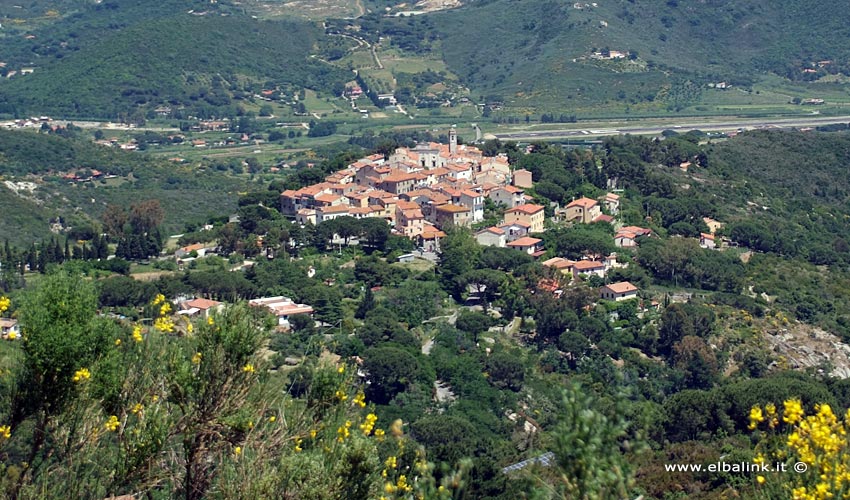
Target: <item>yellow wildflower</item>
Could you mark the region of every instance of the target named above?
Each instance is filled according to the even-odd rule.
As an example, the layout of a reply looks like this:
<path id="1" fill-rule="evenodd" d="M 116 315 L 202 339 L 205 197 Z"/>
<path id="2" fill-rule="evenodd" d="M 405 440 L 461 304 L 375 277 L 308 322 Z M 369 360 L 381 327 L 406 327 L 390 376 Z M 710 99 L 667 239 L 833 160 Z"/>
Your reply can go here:
<path id="1" fill-rule="evenodd" d="M 162 316 L 164 316 L 171 312 L 172 308 L 171 309 L 171 305 L 166 302 L 167 303 L 163 303 L 160 307 L 160 313 L 158 313 Z"/>
<path id="2" fill-rule="evenodd" d="M 79 382 L 91 379 L 91 372 L 86 368 L 82 368 L 77 370 L 72 378 L 73 382 Z"/>
<path id="3" fill-rule="evenodd" d="M 389 494 L 393 493 L 396 491 L 396 487 L 394 484 L 390 483 L 386 483 L 384 487 L 384 491 Z"/>
<path id="4" fill-rule="evenodd" d="M 295 452 L 301 452 L 302 450 L 301 446 L 302 442 L 302 439 L 298 438 L 296 438 L 295 442 L 295 446 L 294 448 Z"/>
<path id="5" fill-rule="evenodd" d="M 397 457 L 395 456 L 391 456 L 386 459 L 385 464 L 387 468 L 394 469 L 397 467 Z"/>
<path id="6" fill-rule="evenodd" d="M 363 423 L 359 427 L 363 434 L 367 436 L 373 431 L 374 425 L 378 418 L 375 414 L 371 413 L 366 416 L 366 417 Z"/>
<path id="7" fill-rule="evenodd" d="M 0 438 L 6 439 L 10 439 L 11 437 L 11 427 L 8 425 L 2 425 L 4 426 L 0 426 Z"/>
<path id="8" fill-rule="evenodd" d="M 764 418 L 762 410 L 757 404 L 751 408 L 749 418 L 750 422 L 748 426 L 749 430 L 754 430 L 760 422 L 764 421 Z"/>
<path id="9" fill-rule="evenodd" d="M 383 440 L 385 435 L 385 431 L 382 429 L 376 429 L 374 432 L 374 436 L 380 441 L 382 441 Z"/>
<path id="10" fill-rule="evenodd" d="M 116 346 L 120 346 L 122 342 L 120 338 L 116 338 L 118 339 L 115 339 L 114 344 Z"/>
<path id="11" fill-rule="evenodd" d="M 242 449 L 240 446 L 236 446 L 234 449 L 234 455 L 238 457 L 242 453 Z"/>
<path id="12" fill-rule="evenodd" d="M 154 328 L 164 333 L 170 333 L 174 332 L 175 326 L 171 318 L 169 317 L 160 317 L 155 320 L 154 324 Z"/>
<path id="13" fill-rule="evenodd" d="M 196 352 L 193 356 L 191 360 L 192 363 L 195 364 L 200 364 L 202 359 L 202 353 L 198 352 Z"/>
<path id="14" fill-rule="evenodd" d="M 764 484 L 765 480 L 765 477 L 760 475 L 759 474 L 756 478 L 756 481 L 760 484 Z"/>
<path id="15" fill-rule="evenodd" d="M 242 367 L 242 371 L 246 373 L 255 373 L 255 369 L 253 365 L 249 363 Z"/>
<path id="16" fill-rule="evenodd" d="M 268 420 L 270 423 L 274 423 L 276 421 L 276 417 L 275 415 L 271 415 L 268 419 Z"/>
<path id="17" fill-rule="evenodd" d="M 311 429 L 309 432 L 310 437 L 311 439 L 315 439 L 317 435 L 317 430 L 315 429 Z"/>
<path id="18" fill-rule="evenodd" d="M 347 396 L 345 392 L 342 390 L 337 390 L 335 393 L 335 397 L 341 401 L 343 401 L 347 400 Z"/>
<path id="19" fill-rule="evenodd" d="M 343 374 L 345 371 L 345 367 L 346 366 L 342 365 L 338 368 L 337 372 L 340 374 Z"/>
<path id="20" fill-rule="evenodd" d="M 209 316 L 207 319 L 207 324 L 211 326 L 215 324 L 215 322 L 212 316 Z"/>
<path id="21" fill-rule="evenodd" d="M 784 401 L 783 422 L 793 425 L 801 420 L 804 414 L 802 407 L 801 401 L 797 399 L 793 399 Z"/>
<path id="22" fill-rule="evenodd" d="M 112 414 L 104 425 L 107 431 L 113 432 L 117 431 L 120 426 L 120 423 L 117 416 L 113 415 Z"/>
<path id="23" fill-rule="evenodd" d="M 0 313 L 5 312 L 10 306 L 11 302 L 9 298 L 4 296 L 0 297 Z"/>
<path id="24" fill-rule="evenodd" d="M 353 400 L 353 402 L 357 405 L 362 408 L 365 408 L 366 404 L 365 399 L 365 394 L 361 391 L 356 394 Z"/>
<path id="25" fill-rule="evenodd" d="M 141 403 L 136 403 L 132 409 L 132 413 L 134 414 L 138 414 L 141 413 L 144 408 L 144 407 Z"/>
<path id="26" fill-rule="evenodd" d="M 188 334 L 192 334 L 194 328 L 192 323 L 188 323 L 186 329 Z"/>
<path id="27" fill-rule="evenodd" d="M 143 341 L 142 331 L 142 327 L 138 325 L 136 325 L 133 329 L 132 336 L 135 341 L 135 342 L 139 343 Z"/>
<path id="28" fill-rule="evenodd" d="M 398 478 L 396 486 L 398 490 L 402 490 L 406 492 L 408 492 L 412 490 L 411 486 L 407 484 L 406 477 L 406 476 L 402 474 Z"/>
<path id="29" fill-rule="evenodd" d="M 158 305 L 164 302 L 165 300 L 165 298 L 163 294 L 157 294 L 154 299 L 153 303 L 151 304 L 156 305 Z"/>
<path id="30" fill-rule="evenodd" d="M 10 340 L 15 340 L 17 337 L 17 333 L 15 332 L 9 332 L 7 335 L 7 339 Z"/>
<path id="31" fill-rule="evenodd" d="M 351 425 L 351 421 L 346 421 L 344 425 L 339 427 L 337 431 L 338 436 L 337 440 L 341 443 L 351 435 L 349 429 Z"/>

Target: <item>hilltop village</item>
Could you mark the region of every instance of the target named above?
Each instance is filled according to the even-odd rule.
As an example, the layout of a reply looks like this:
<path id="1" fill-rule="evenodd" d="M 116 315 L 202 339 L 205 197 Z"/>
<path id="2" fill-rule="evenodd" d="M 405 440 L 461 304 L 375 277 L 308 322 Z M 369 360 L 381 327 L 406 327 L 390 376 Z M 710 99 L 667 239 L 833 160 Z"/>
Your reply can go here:
<path id="1" fill-rule="evenodd" d="M 448 144 L 428 142 L 411 148 L 398 148 L 388 157 L 378 154 L 365 157 L 327 176 L 323 182 L 280 193 L 280 212 L 302 225 L 315 225 L 344 216 L 360 219 L 372 217 L 386 220 L 393 233 L 413 240 L 422 255 L 439 253 L 441 240 L 448 226 L 479 228 L 474 234 L 479 245 L 512 248 L 538 259 L 546 253 L 541 235 L 549 226 L 578 224 L 611 224 L 617 229 L 613 237 L 615 246 L 630 248 L 638 246 L 638 238 L 652 235 L 651 229 L 619 224 L 617 219 L 621 195 L 611 191 L 598 199 L 580 197 L 561 207 L 553 203 L 549 207 L 533 203 L 525 191 L 533 187 L 532 173 L 528 170 L 512 168 L 506 155 L 487 157 L 475 146 L 458 144 L 456 132 L 451 129 Z M 556 256 L 541 263 L 575 278 L 581 275 L 604 277 L 609 270 L 618 265 L 616 253 L 609 255 L 587 255 L 576 261 Z M 637 288 L 628 282 L 599 292 L 620 300 L 636 296 Z M 499 224 L 481 228 L 485 215 L 485 206 L 502 214 Z M 714 233 L 703 233 L 699 241 L 702 248 L 714 248 Z"/>

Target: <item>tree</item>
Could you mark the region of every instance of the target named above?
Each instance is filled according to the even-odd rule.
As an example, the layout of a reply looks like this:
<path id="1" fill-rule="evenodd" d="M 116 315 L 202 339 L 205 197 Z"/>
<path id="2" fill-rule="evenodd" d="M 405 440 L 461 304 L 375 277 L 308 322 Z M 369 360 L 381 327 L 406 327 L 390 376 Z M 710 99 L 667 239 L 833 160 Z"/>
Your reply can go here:
<path id="1" fill-rule="evenodd" d="M 517 393 L 522 387 L 525 374 L 525 366 L 520 356 L 516 352 L 498 351 L 488 357 L 486 363 L 487 372 L 491 383 L 500 389 L 508 389 Z"/>
<path id="2" fill-rule="evenodd" d="M 494 322 L 493 318 L 486 314 L 481 312 L 463 309 L 458 315 L 455 325 L 457 329 L 471 335 L 474 342 L 478 342 L 481 334 L 487 331 Z"/>
<path id="3" fill-rule="evenodd" d="M 447 236 L 442 240 L 441 247 L 442 251 L 439 264 L 440 282 L 444 289 L 453 295 L 456 299 L 460 299 L 465 290 L 460 276 L 475 269 L 481 248 L 468 229 L 453 227 L 446 230 Z"/>
<path id="4" fill-rule="evenodd" d="M 396 347 L 378 347 L 367 350 L 364 354 L 363 368 L 370 382 L 366 390 L 368 398 L 378 404 L 386 404 L 399 393 L 407 389 L 415 380 L 419 374 L 420 368 L 418 360 L 411 353 Z"/>
<path id="5" fill-rule="evenodd" d="M 418 442 L 423 444 L 435 461 L 451 464 L 457 463 L 460 459 L 474 455 L 477 448 L 480 434 L 468 420 L 457 416 L 442 416 L 426 416 L 415 421 L 411 426 L 411 434 Z"/>
<path id="6" fill-rule="evenodd" d="M 116 238 L 124 233 L 124 226 L 128 220 L 128 215 L 126 211 L 122 206 L 114 205 L 108 205 L 102 216 L 102 220 L 104 231 L 111 237 Z"/>
<path id="7" fill-rule="evenodd" d="M 364 319 L 369 312 L 375 308 L 375 299 L 371 287 L 367 287 L 363 298 L 359 304 L 357 309 L 355 313 L 355 318 L 360 319 Z"/>

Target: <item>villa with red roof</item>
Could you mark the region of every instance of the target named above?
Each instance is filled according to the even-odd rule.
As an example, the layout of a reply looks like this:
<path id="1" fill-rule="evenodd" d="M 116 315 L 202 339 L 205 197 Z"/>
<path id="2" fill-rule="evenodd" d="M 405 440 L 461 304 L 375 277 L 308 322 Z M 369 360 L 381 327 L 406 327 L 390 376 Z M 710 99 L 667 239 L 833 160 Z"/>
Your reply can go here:
<path id="1" fill-rule="evenodd" d="M 510 224 L 516 222 L 521 222 L 529 225 L 529 232 L 533 233 L 544 232 L 544 206 L 532 204 L 525 204 L 509 209 L 505 213 L 505 223 Z"/>
<path id="2" fill-rule="evenodd" d="M 511 242 L 506 245 L 507 247 L 516 249 L 521 251 L 530 255 L 535 254 L 539 249 L 539 247 L 542 242 L 540 239 L 531 237 L 523 237 Z"/>
<path id="3" fill-rule="evenodd" d="M 569 203 L 566 207 L 566 221 L 576 221 L 580 223 L 587 224 L 592 222 L 602 214 L 601 209 L 597 201 L 586 197 L 582 197 Z"/>
<path id="4" fill-rule="evenodd" d="M 637 297 L 638 288 L 629 282 L 619 282 L 607 285 L 600 288 L 600 297 L 607 300 L 620 301 L 631 299 Z"/>

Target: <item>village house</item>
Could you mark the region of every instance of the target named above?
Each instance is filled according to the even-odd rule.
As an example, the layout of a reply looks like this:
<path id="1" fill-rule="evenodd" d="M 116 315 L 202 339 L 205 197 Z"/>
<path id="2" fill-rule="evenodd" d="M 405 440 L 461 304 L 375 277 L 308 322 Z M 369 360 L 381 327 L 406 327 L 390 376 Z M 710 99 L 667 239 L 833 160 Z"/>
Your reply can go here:
<path id="1" fill-rule="evenodd" d="M 312 316 L 314 311 L 312 307 L 308 305 L 295 303 L 292 299 L 281 296 L 275 296 L 250 300 L 248 305 L 256 307 L 264 307 L 277 317 L 278 322 L 278 326 L 285 330 L 289 330 L 290 326 L 289 320 L 293 316 L 299 314 L 307 314 Z"/>
<path id="2" fill-rule="evenodd" d="M 208 318 L 212 312 L 219 312 L 224 308 L 224 304 L 222 302 L 201 298 L 190 299 L 179 303 L 180 310 L 176 312 L 181 315 L 192 316 L 198 315 L 203 318 Z"/>
<path id="3" fill-rule="evenodd" d="M 429 224 L 425 224 L 423 230 L 422 234 L 419 235 L 418 240 L 418 245 L 421 250 L 425 252 L 432 252 L 436 253 L 440 252 L 440 241 L 446 237 L 446 233 Z"/>
<path id="4" fill-rule="evenodd" d="M 566 219 L 568 221 L 576 221 L 584 224 L 588 224 L 601 215 L 601 210 L 597 201 L 586 197 L 582 197 L 567 204 Z"/>
<path id="5" fill-rule="evenodd" d="M 531 237 L 523 237 L 511 242 L 506 245 L 507 247 L 516 249 L 521 251 L 530 255 L 537 253 L 542 242 L 540 239 Z"/>
<path id="6" fill-rule="evenodd" d="M 602 278 L 605 276 L 606 270 L 605 264 L 601 261 L 587 260 L 580 260 L 573 263 L 572 270 L 574 278 L 578 278 L 580 275 L 595 276 Z"/>
<path id="7" fill-rule="evenodd" d="M 607 285 L 600 288 L 600 297 L 607 300 L 620 301 L 628 300 L 637 297 L 638 288 L 629 282 L 619 282 Z"/>
<path id="8" fill-rule="evenodd" d="M 471 222 L 475 223 L 483 220 L 484 216 L 484 198 L 482 194 L 471 189 L 465 189 L 460 192 L 457 202 L 458 204 L 467 208 L 470 210 L 471 218 Z"/>
<path id="9" fill-rule="evenodd" d="M 572 277 L 572 269 L 575 262 L 561 257 L 555 257 L 542 262 L 542 265 L 559 271 L 563 274 L 570 274 Z"/>
<path id="10" fill-rule="evenodd" d="M 622 247 L 626 248 L 638 246 L 637 239 L 643 236 L 648 236 L 651 234 L 651 230 L 635 226 L 625 226 L 618 230 L 614 237 L 614 242 L 617 247 Z"/>
<path id="11" fill-rule="evenodd" d="M 516 221 L 511 223 L 499 225 L 498 228 L 505 232 L 506 242 L 511 242 L 528 235 L 531 227 L 529 224 L 520 221 Z"/>
<path id="12" fill-rule="evenodd" d="M 506 210 L 504 219 L 506 224 L 510 224 L 516 222 L 521 222 L 527 224 L 531 233 L 538 233 L 544 231 L 544 207 L 539 205 L 531 204 L 525 204 Z"/>
<path id="13" fill-rule="evenodd" d="M 525 204 L 525 199 L 524 190 L 516 187 L 508 185 L 509 186 L 503 186 L 490 190 L 488 196 L 495 204 L 501 204 L 509 208 L 514 208 Z"/>
<path id="14" fill-rule="evenodd" d="M 619 195 L 612 193 L 607 193 L 600 201 L 603 203 L 606 209 L 609 213 L 613 215 L 617 215 L 619 211 L 620 199 Z"/>
<path id="15" fill-rule="evenodd" d="M 469 208 L 462 206 L 451 204 L 444 205 L 438 206 L 435 209 L 435 214 L 436 224 L 443 229 L 449 225 L 462 226 L 468 226 L 471 222 L 471 212 Z"/>
<path id="16" fill-rule="evenodd" d="M 512 182 L 515 187 L 522 188 L 529 188 L 533 187 L 532 174 L 530 171 L 524 169 L 520 169 L 513 172 L 513 178 Z"/>
<path id="17" fill-rule="evenodd" d="M 208 243 L 198 243 L 182 247 L 175 251 L 175 258 L 182 259 L 190 257 L 193 252 L 195 252 L 197 257 L 204 257 L 208 251 L 212 250 L 214 246 Z"/>
<path id="18" fill-rule="evenodd" d="M 476 233 L 475 238 L 480 245 L 486 246 L 505 247 L 507 243 L 505 231 L 497 227 L 489 227 Z"/>
<path id="19" fill-rule="evenodd" d="M 424 230 L 425 220 L 419 205 L 413 202 L 399 200 L 396 205 L 395 226 L 395 231 L 400 234 L 409 238 L 413 238 L 422 234 Z"/>
<path id="20" fill-rule="evenodd" d="M 706 233 L 700 233 L 699 243 L 700 247 L 707 249 L 713 249 L 717 248 L 715 241 L 715 235 Z"/>

